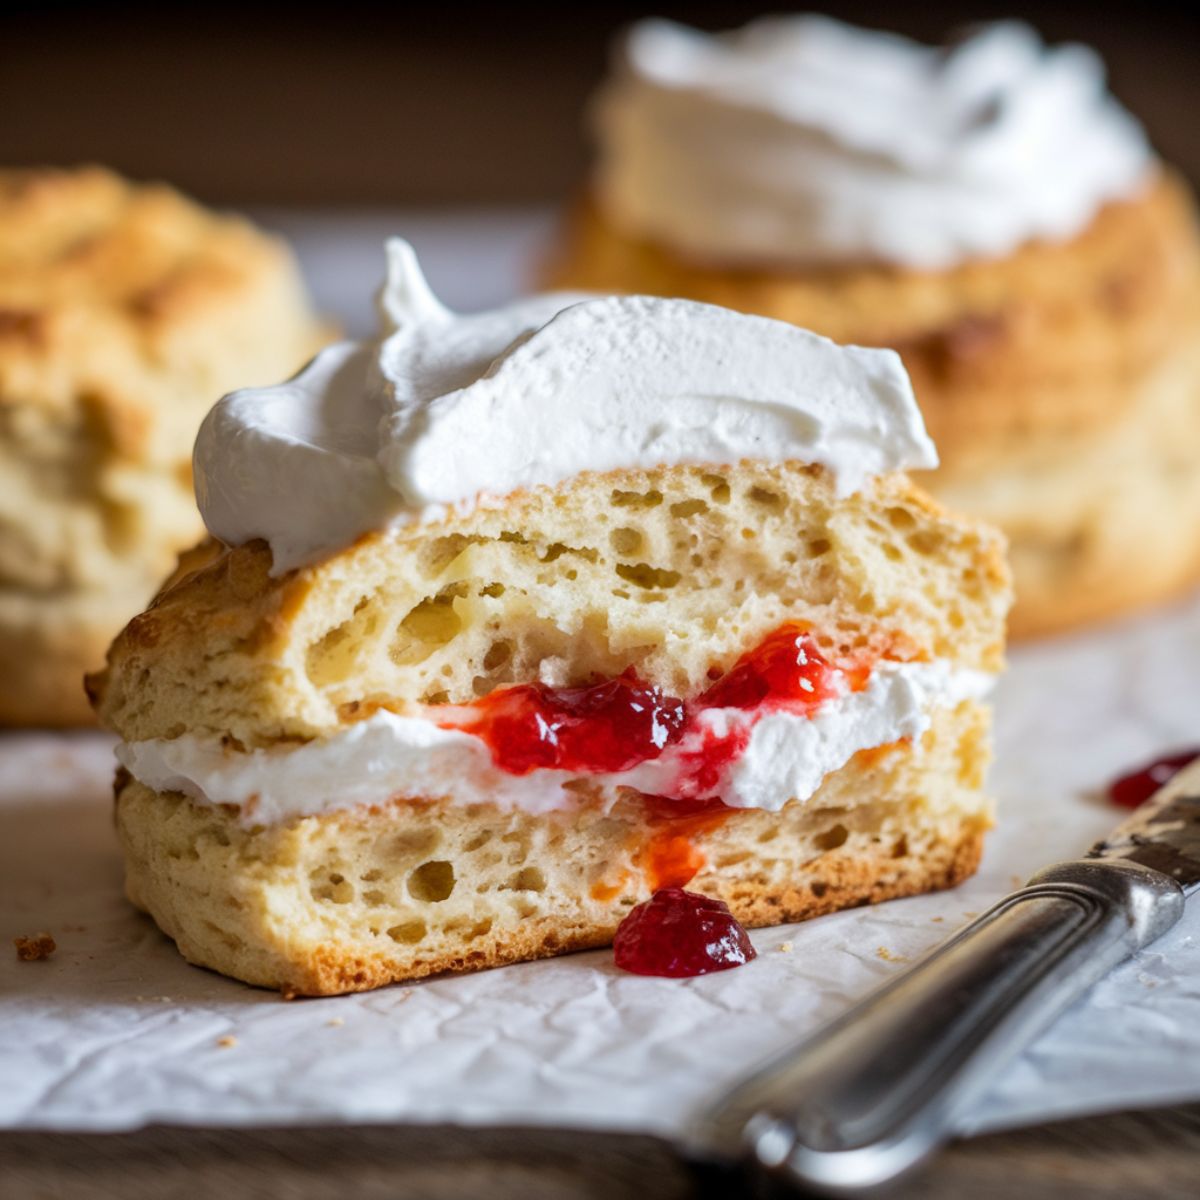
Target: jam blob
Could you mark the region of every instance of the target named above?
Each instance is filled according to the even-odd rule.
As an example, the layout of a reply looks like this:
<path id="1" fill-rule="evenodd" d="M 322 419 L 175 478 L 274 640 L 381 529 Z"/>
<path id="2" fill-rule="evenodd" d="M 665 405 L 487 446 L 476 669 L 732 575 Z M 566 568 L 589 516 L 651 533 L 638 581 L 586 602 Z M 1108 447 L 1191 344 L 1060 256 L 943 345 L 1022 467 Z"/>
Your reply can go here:
<path id="1" fill-rule="evenodd" d="M 804 624 L 793 622 L 781 626 L 694 700 L 686 703 L 640 680 L 631 668 L 619 676 L 586 686 L 561 688 L 535 682 L 498 689 L 468 705 L 458 706 L 443 726 L 463 729 L 486 741 L 495 765 L 517 776 L 548 767 L 584 775 L 625 771 L 662 754 L 663 750 L 694 730 L 702 713 L 712 709 L 763 710 L 780 707 L 808 716 L 848 684 L 853 690 L 866 681 L 865 668 L 835 668 L 819 653 Z M 693 799 L 711 795 L 728 765 L 740 755 L 749 739 L 751 723 L 739 722 L 719 731 L 707 726 L 698 730 L 695 748 L 687 748 L 675 799 Z"/>
<path id="2" fill-rule="evenodd" d="M 837 680 L 841 673 L 820 654 L 803 624 L 795 622 L 784 625 L 767 637 L 759 646 L 743 655 L 731 669 L 702 695 L 699 702 L 701 707 L 751 709 L 767 704 L 786 704 L 790 708 L 815 709 L 837 694 Z"/>
<path id="3" fill-rule="evenodd" d="M 1181 770 L 1200 758 L 1200 746 L 1186 751 L 1153 760 L 1116 779 L 1108 787 L 1108 797 L 1111 802 L 1123 807 L 1136 808 L 1147 800 Z"/>
<path id="4" fill-rule="evenodd" d="M 537 683 L 498 689 L 469 706 L 478 716 L 464 727 L 487 743 L 497 766 L 513 774 L 524 775 L 540 767 L 583 773 L 621 772 L 655 756 L 681 736 L 686 718 L 685 704 L 638 680 L 631 670 L 621 676 L 585 687 L 555 688 Z"/>
<path id="5" fill-rule="evenodd" d="M 676 978 L 689 977 L 730 969 L 745 964 L 757 956 L 745 930 L 723 902 L 676 887 L 659 889 L 651 899 L 633 908 L 621 922 L 614 939 L 614 954 L 617 967 L 635 974 Z"/>

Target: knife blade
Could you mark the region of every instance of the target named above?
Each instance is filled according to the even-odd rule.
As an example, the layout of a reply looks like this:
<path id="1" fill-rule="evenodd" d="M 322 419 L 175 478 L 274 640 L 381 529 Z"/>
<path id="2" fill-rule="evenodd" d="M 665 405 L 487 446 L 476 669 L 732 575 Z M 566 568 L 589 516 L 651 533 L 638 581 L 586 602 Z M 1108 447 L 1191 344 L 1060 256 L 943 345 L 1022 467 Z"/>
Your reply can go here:
<path id="1" fill-rule="evenodd" d="M 1174 879 L 1188 896 L 1200 886 L 1200 759 L 1177 774 L 1107 837 L 1094 845 L 1087 855 L 1087 859 L 1122 860 L 1140 864 Z"/>
<path id="2" fill-rule="evenodd" d="M 737 1163 L 742 1170 L 831 1196 L 859 1196 L 915 1167 L 953 1134 L 997 1073 L 1102 976 L 1178 922 L 1187 896 L 1200 889 L 1200 764 L 1199 760 L 1178 774 L 1081 859 L 1048 867 L 921 960 L 824 1028 L 773 1058 L 701 1115 L 684 1143 L 691 1160 L 715 1166 Z"/>

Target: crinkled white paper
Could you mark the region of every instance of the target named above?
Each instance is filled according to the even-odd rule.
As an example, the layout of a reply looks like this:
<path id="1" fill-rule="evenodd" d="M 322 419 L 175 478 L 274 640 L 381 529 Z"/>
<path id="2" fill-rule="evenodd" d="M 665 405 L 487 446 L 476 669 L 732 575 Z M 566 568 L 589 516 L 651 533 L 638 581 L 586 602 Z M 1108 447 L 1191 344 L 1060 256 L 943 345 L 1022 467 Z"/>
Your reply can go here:
<path id="1" fill-rule="evenodd" d="M 1112 774 L 1162 750 L 1200 743 L 1200 602 L 1094 633 L 1018 651 L 998 694 L 998 757 L 992 780 L 1001 815 L 979 875 L 959 889 L 753 934 L 760 958 L 742 969 L 686 981 L 637 978 L 617 972 L 605 951 L 338 998 L 291 1002 L 187 965 L 154 926 L 122 900 L 120 862 L 111 827 L 111 747 L 102 735 L 6 735 L 0 745 L 0 1127 L 114 1131 L 157 1121 L 215 1125 L 371 1121 L 521 1123 L 674 1133 L 756 1061 L 830 1018 L 1049 862 L 1077 855 L 1123 817 L 1099 793 Z M 971 1127 L 984 1128 L 1095 1110 L 1200 1097 L 1200 913 L 1197 908 L 1173 932 L 1103 982 L 1001 1077 Z M 53 933 L 59 950 L 46 962 L 18 963 L 9 939 L 42 930 Z"/>

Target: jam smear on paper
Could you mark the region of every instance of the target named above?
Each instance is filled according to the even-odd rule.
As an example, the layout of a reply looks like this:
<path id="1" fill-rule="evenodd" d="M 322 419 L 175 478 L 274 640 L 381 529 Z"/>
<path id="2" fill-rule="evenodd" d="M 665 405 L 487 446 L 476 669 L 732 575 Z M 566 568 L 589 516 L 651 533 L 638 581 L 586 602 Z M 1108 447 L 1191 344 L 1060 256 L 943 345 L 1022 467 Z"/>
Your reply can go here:
<path id="1" fill-rule="evenodd" d="M 1200 758 L 1200 746 L 1189 750 L 1155 759 L 1116 779 L 1109 785 L 1108 796 L 1111 802 L 1122 807 L 1136 808 L 1147 800 L 1181 770 Z"/>
<path id="2" fill-rule="evenodd" d="M 620 924 L 614 939 L 614 956 L 617 967 L 635 974 L 676 978 L 690 977 L 734 968 L 750 961 L 757 956 L 745 930 L 723 902 L 676 887 L 658 889 L 651 899 L 633 908 Z"/>

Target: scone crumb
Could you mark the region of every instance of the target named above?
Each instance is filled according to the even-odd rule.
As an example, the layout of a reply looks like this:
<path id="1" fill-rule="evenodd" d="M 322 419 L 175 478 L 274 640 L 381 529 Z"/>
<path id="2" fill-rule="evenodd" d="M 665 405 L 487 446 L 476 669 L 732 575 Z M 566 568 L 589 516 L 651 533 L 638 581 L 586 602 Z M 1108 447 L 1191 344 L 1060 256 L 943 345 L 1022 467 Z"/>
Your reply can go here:
<path id="1" fill-rule="evenodd" d="M 876 951 L 877 957 L 886 962 L 893 963 L 901 963 L 907 961 L 903 956 L 896 955 L 885 947 L 881 946 Z"/>
<path id="2" fill-rule="evenodd" d="M 280 985 L 280 996 L 283 1001 L 293 1001 L 298 997 L 299 993 L 297 989 L 292 985 L 288 984 Z"/>
<path id="3" fill-rule="evenodd" d="M 47 932 L 40 932 L 30 936 L 19 936 L 13 939 L 18 959 L 25 962 L 39 961 L 47 958 L 53 954 L 57 948 L 55 940 L 52 935 Z"/>
<path id="4" fill-rule="evenodd" d="M 342 1027 L 345 1023 L 344 1018 L 340 1017 L 334 1017 L 325 1023 L 330 1027 Z"/>
<path id="5" fill-rule="evenodd" d="M 783 941 L 776 948 L 779 953 L 788 954 L 793 953 L 793 943 L 790 941 Z"/>
<path id="6" fill-rule="evenodd" d="M 238 1043 L 237 1038 L 231 1035 L 226 1035 L 217 1039 L 216 1046 L 223 1048 L 228 1048 L 235 1047 Z"/>

